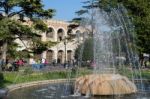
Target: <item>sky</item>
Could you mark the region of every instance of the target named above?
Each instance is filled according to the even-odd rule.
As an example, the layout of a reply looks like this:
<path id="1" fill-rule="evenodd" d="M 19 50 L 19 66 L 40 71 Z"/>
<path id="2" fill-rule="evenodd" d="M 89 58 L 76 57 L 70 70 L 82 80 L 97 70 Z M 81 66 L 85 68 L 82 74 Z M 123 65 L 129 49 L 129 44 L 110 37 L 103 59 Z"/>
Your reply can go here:
<path id="1" fill-rule="evenodd" d="M 44 6 L 45 4 L 45 9 L 51 8 L 56 10 L 55 16 L 52 18 L 54 19 L 68 21 L 69 21 L 78 16 L 75 14 L 75 12 L 80 10 L 81 9 L 83 4 L 81 3 L 86 0 L 43 0 Z"/>

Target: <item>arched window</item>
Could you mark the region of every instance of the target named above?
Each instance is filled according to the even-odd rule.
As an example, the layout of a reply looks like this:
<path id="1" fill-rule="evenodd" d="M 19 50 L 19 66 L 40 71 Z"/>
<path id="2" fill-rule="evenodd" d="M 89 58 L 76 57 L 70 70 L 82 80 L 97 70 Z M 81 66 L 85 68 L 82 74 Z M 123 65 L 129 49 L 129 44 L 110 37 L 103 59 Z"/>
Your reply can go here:
<path id="1" fill-rule="evenodd" d="M 53 54 L 55 53 L 51 50 L 48 50 L 46 56 L 46 61 L 47 59 L 48 63 L 52 63 L 53 59 Z"/>
<path id="2" fill-rule="evenodd" d="M 61 50 L 58 51 L 57 63 L 62 63 L 63 61 L 63 56 L 64 52 Z"/>
<path id="3" fill-rule="evenodd" d="M 55 37 L 54 36 L 54 29 L 50 27 L 49 26 L 47 33 L 46 32 L 46 37 L 51 38 Z"/>
<path id="4" fill-rule="evenodd" d="M 64 37 L 64 30 L 62 29 L 58 29 L 57 34 L 57 39 L 58 41 L 62 41 Z"/>
<path id="5" fill-rule="evenodd" d="M 67 50 L 67 61 L 71 61 L 72 57 L 72 51 L 71 50 Z"/>

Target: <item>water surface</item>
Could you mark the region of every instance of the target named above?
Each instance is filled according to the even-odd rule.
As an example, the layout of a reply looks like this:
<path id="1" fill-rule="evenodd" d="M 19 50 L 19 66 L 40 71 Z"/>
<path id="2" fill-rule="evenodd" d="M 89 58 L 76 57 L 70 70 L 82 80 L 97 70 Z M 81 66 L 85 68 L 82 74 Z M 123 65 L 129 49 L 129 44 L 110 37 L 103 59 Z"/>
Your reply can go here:
<path id="1" fill-rule="evenodd" d="M 24 88 L 19 89 L 11 92 L 8 94 L 8 98 L 6 99 L 150 99 L 150 84 L 148 83 L 143 84 L 144 88 L 144 91 L 143 92 L 139 92 L 136 94 L 127 95 L 121 96 L 102 96 L 104 97 L 100 96 L 83 96 L 85 95 L 79 96 L 74 96 L 73 93 L 73 86 L 70 84 L 64 83 L 61 83 L 57 84 L 53 84 L 41 85 L 35 86 Z"/>

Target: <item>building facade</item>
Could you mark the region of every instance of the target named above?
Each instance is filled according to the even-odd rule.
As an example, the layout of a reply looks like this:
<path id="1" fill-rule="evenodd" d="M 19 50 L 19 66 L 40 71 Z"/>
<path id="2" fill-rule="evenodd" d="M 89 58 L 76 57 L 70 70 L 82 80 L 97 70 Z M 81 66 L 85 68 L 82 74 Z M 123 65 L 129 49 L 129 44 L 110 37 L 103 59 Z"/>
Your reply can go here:
<path id="1" fill-rule="evenodd" d="M 46 23 L 48 27 L 48 31 L 41 34 L 41 41 L 46 42 L 48 41 L 57 42 L 54 46 L 50 47 L 45 51 L 41 54 L 37 55 L 34 55 L 35 57 L 40 59 L 41 58 L 45 58 L 48 62 L 49 63 L 55 62 L 58 63 L 64 63 L 68 61 L 74 60 L 75 52 L 75 51 L 78 46 L 82 41 L 83 39 L 84 33 L 88 33 L 87 32 L 84 28 L 80 27 L 78 27 L 74 29 L 70 30 L 68 27 L 71 23 L 63 21 L 53 20 L 45 20 L 44 22 Z M 31 46 L 27 43 L 29 43 L 29 41 L 25 41 L 23 42 L 18 39 L 15 41 L 18 42 L 22 47 L 17 50 L 24 50 L 25 48 L 24 44 L 26 44 L 26 46 Z M 67 39 L 70 35 L 74 36 L 69 40 Z M 27 24 L 31 25 L 30 21 Z"/>

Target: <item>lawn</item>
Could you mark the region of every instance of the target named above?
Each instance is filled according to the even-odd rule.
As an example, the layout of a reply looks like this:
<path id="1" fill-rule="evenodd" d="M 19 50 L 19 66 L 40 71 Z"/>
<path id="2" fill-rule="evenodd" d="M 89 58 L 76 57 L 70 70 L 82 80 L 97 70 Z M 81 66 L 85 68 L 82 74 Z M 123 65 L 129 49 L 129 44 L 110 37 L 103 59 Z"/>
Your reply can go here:
<path id="1" fill-rule="evenodd" d="M 91 70 L 87 69 L 88 68 L 80 69 L 77 75 L 77 72 L 71 69 L 67 69 L 62 71 L 32 71 L 32 69 L 28 68 L 23 69 L 25 70 L 20 69 L 22 70 L 18 72 L 4 72 L 2 73 L 3 75 L 4 80 L 0 82 L 0 87 L 6 87 L 8 85 L 22 83 L 36 81 L 48 80 L 55 79 L 60 79 L 75 78 L 78 74 L 78 76 L 87 74 L 91 73 Z"/>
<path id="2" fill-rule="evenodd" d="M 9 85 L 14 84 L 29 82 L 36 81 L 48 80 L 57 79 L 61 79 L 74 78 L 78 76 L 84 75 L 92 73 L 92 69 L 84 68 L 79 69 L 79 70 L 77 73 L 76 71 L 71 69 L 67 69 L 62 71 L 32 71 L 32 69 L 27 67 L 28 68 L 21 69 L 21 71 L 17 72 L 5 72 L 1 73 L 0 77 L 1 76 L 3 78 L 0 78 L 1 79 L 5 79 L 3 80 L 4 81 L 0 80 L 0 87 L 5 87 Z M 142 70 L 141 75 L 142 73 L 142 78 L 147 79 L 149 79 L 150 81 L 150 70 L 146 69 L 144 70 Z M 131 78 L 132 76 L 132 72 L 131 74 L 130 70 L 124 70 L 124 73 L 125 71 L 127 77 Z M 138 73 L 137 75 L 139 75 Z"/>

